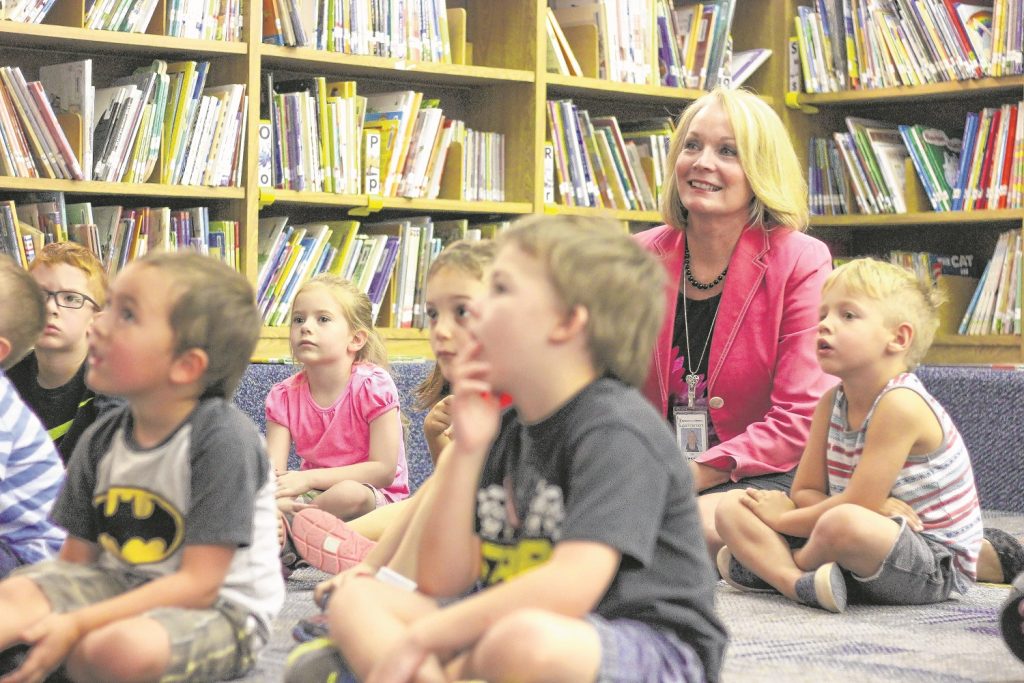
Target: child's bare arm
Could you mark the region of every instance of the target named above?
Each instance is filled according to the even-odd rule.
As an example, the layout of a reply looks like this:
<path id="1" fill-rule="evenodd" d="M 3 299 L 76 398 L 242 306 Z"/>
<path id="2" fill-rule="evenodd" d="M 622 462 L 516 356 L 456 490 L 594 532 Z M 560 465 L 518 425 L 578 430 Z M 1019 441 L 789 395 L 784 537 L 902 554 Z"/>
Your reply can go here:
<path id="1" fill-rule="evenodd" d="M 828 491 L 826 461 L 826 449 L 830 417 L 836 389 L 832 388 L 820 399 L 814 412 L 807 442 L 797 468 L 791 488 L 790 496 L 797 507 L 806 507 L 816 503 L 827 497 Z"/>
<path id="2" fill-rule="evenodd" d="M 59 559 L 67 562 L 86 565 L 95 562 L 98 558 L 100 553 L 100 549 L 98 545 L 77 537 L 69 535 L 62 545 L 59 555 Z"/>
<path id="3" fill-rule="evenodd" d="M 428 413 L 424 420 L 424 433 L 431 459 L 436 466 L 441 453 L 451 440 L 450 435 L 451 420 L 450 407 L 453 397 L 449 395 L 435 403 Z"/>
<path id="4" fill-rule="evenodd" d="M 893 390 L 889 392 L 879 401 L 867 430 L 860 460 L 845 491 L 807 507 L 760 518 L 777 532 L 798 536 L 808 536 L 819 518 L 827 510 L 842 504 L 853 503 L 879 513 L 889 496 L 894 482 L 910 453 L 934 450 L 941 440 L 941 428 L 931 410 L 921 397 L 912 391 Z M 748 506 L 756 512 L 756 506 Z"/>
<path id="5" fill-rule="evenodd" d="M 108 624 L 139 615 L 158 607 L 209 608 L 216 599 L 235 552 L 233 547 L 208 545 L 186 547 L 182 552 L 182 564 L 176 572 L 151 581 L 118 596 L 74 611 L 61 614 L 52 614 L 26 630 L 23 635 L 23 640 L 34 645 L 18 673 L 26 680 L 34 680 L 33 675 L 51 671 L 64 660 L 78 641 L 88 633 Z"/>
<path id="6" fill-rule="evenodd" d="M 284 425 L 268 420 L 266 424 L 266 446 L 271 465 L 276 475 L 281 475 L 287 472 L 287 465 L 291 442 L 290 432 Z"/>

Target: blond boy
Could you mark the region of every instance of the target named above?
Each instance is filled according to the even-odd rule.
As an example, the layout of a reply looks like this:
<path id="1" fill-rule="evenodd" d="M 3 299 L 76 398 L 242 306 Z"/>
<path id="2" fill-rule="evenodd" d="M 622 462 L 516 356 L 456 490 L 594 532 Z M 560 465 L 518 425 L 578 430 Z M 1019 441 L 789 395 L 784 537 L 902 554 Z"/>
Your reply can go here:
<path id="1" fill-rule="evenodd" d="M 923 604 L 944 600 L 953 592 L 963 593 L 974 583 L 983 527 L 969 456 L 959 433 L 944 409 L 930 396 L 912 370 L 924 356 L 935 334 L 939 301 L 936 290 L 899 266 L 860 258 L 834 270 L 823 286 L 817 342 L 818 360 L 825 372 L 840 377 L 841 383 L 822 398 L 814 414 L 808 442 L 798 467 L 791 493 L 737 490 L 717 509 L 716 524 L 728 546 L 718 553 L 718 569 L 729 584 L 745 590 L 776 590 L 801 603 L 835 612 L 844 610 L 848 599 L 887 604 Z"/>
<path id="2" fill-rule="evenodd" d="M 111 681 L 162 680 L 213 681 L 244 675 L 269 634 L 270 622 L 283 600 L 283 586 L 277 561 L 273 483 L 269 463 L 255 426 L 228 402 L 246 366 L 260 329 L 250 284 L 223 264 L 196 254 L 156 254 L 128 266 L 113 283 L 109 306 L 97 315 L 90 338 L 87 381 L 96 391 L 125 398 L 128 405 L 101 418 L 80 441 L 68 466 L 68 483 L 54 508 L 54 519 L 69 531 L 59 559 L 24 568 L 0 585 L 0 646 L 31 644 L 26 660 L 9 679 L 12 683 L 37 680 L 63 662 L 71 679 Z"/>
<path id="3" fill-rule="evenodd" d="M 29 272 L 42 290 L 46 316 L 43 331 L 35 341 L 35 349 L 8 371 L 8 376 L 25 401 L 42 421 L 65 463 L 70 457 L 78 440 L 103 410 L 115 404 L 107 398 L 98 397 L 85 385 L 86 359 L 88 349 L 87 332 L 95 314 L 105 306 L 107 279 L 102 264 L 87 248 L 72 242 L 48 243 L 29 266 Z"/>
<path id="4" fill-rule="evenodd" d="M 487 293 L 473 305 L 469 328 L 474 339 L 453 365 L 452 442 L 445 450 L 424 505 L 428 517 L 420 547 L 417 579 L 421 593 L 405 593 L 374 578 L 355 577 L 343 584 L 329 605 L 332 632 L 350 669 L 363 681 L 389 681 L 474 679 L 530 681 L 717 680 L 725 634 L 713 611 L 713 580 L 701 538 L 692 480 L 668 427 L 634 387 L 644 379 L 662 311 L 663 270 L 615 225 L 573 218 L 527 218 L 501 238 Z M 481 591 L 441 608 L 437 599 L 462 594 L 480 580 Z M 512 409 L 500 412 L 501 394 L 511 395 Z"/>
<path id="5" fill-rule="evenodd" d="M 6 256 L 0 257 L 0 322 L 0 401 L 0 549 L 0 578 L 4 578 L 16 567 L 53 556 L 59 549 L 65 533 L 49 520 L 49 515 L 64 479 L 63 467 L 55 449 L 38 419 L 24 403 L 4 372 L 29 349 L 44 324 L 44 313 L 39 289 L 29 275 Z"/>

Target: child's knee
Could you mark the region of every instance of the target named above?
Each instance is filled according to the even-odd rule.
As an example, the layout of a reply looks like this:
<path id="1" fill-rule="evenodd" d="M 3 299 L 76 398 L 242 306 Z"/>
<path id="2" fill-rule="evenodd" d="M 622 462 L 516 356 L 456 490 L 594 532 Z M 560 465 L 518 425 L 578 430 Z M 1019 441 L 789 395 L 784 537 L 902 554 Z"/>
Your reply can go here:
<path id="1" fill-rule="evenodd" d="M 140 629 L 139 618 L 117 622 L 90 632 L 83 637 L 71 652 L 66 663 L 67 670 L 72 679 L 78 681 L 101 681 L 113 683 L 119 681 L 158 680 L 168 665 L 170 645 L 165 631 L 155 622 L 145 619 L 152 627 Z M 153 629 L 159 629 L 164 638 L 154 637 L 161 635 Z"/>
<path id="2" fill-rule="evenodd" d="M 817 540 L 837 549 L 845 548 L 859 543 L 861 526 L 858 521 L 866 509 L 858 505 L 852 504 L 841 504 L 824 512 L 813 527 L 813 535 Z"/>
<path id="3" fill-rule="evenodd" d="M 475 674 L 489 680 L 530 679 L 529 673 L 550 670 L 552 661 L 565 656 L 565 652 L 555 645 L 560 641 L 551 631 L 551 613 L 537 609 L 520 609 L 497 621 L 484 635 L 473 650 L 472 667 Z"/>
<path id="4" fill-rule="evenodd" d="M 722 497 L 716 508 L 714 519 L 716 527 L 720 530 L 724 527 L 730 526 L 738 518 L 744 515 L 750 514 L 749 511 L 740 501 L 747 494 L 742 490 L 733 490 L 722 494 Z"/>

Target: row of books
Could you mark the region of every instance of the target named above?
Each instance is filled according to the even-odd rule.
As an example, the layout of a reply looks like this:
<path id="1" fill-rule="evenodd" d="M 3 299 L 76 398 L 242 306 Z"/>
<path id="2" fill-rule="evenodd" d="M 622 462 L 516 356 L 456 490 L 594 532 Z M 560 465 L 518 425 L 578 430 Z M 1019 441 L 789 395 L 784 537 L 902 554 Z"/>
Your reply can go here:
<path id="1" fill-rule="evenodd" d="M 992 257 L 985 268 L 961 322 L 958 333 L 968 335 L 1005 334 L 1021 335 L 1021 325 L 1022 283 L 1022 268 L 1024 261 L 1021 231 L 1017 228 L 1000 234 Z"/>
<path id="2" fill-rule="evenodd" d="M 853 117 L 846 118 L 847 131 L 834 133 L 831 138 L 811 138 L 808 151 L 811 212 L 820 215 L 855 213 L 874 214 L 907 212 L 905 159 L 911 159 L 916 176 L 933 210 L 947 211 L 1024 208 L 1024 101 L 968 113 L 963 138 L 953 137 L 938 129 L 920 125 L 904 125 Z"/>
<path id="3" fill-rule="evenodd" d="M 208 207 L 173 209 L 166 207 L 93 206 L 91 202 L 65 204 L 62 193 L 46 193 L 52 196 L 44 201 L 19 201 L 11 199 L 0 201 L 0 252 L 7 254 L 25 268 L 45 244 L 70 240 L 86 246 L 102 262 L 111 276 L 117 273 L 128 263 L 151 251 L 162 250 L 194 250 L 213 256 L 238 269 L 240 257 L 240 230 L 238 221 L 210 221 Z"/>
<path id="4" fill-rule="evenodd" d="M 425 99 L 422 93 L 409 90 L 360 96 L 355 81 L 329 82 L 323 77 L 274 82 L 272 74 L 266 75 L 267 91 L 274 93 L 266 105 L 270 119 L 262 123 L 260 139 L 265 145 L 260 154 L 260 183 L 267 186 L 304 191 L 426 198 L 437 198 L 450 148 L 461 149 L 463 200 L 504 200 L 504 135 L 470 130 L 462 121 L 445 117 L 437 99 Z"/>
<path id="5" fill-rule="evenodd" d="M 395 327 L 424 327 L 426 323 L 423 297 L 427 271 L 434 258 L 450 242 L 484 234 L 491 238 L 507 226 L 506 222 L 481 224 L 471 228 L 467 220 L 435 221 L 427 215 L 384 222 L 362 223 L 354 220 L 343 220 L 293 224 L 288 217 L 268 217 L 259 219 L 257 303 L 266 324 L 271 326 L 288 325 L 288 313 L 300 285 L 319 273 L 331 273 L 352 281 L 367 295 L 371 302 L 375 323 Z M 387 308 L 384 320 L 379 317 L 386 303 Z M 386 300 L 389 285 L 392 296 Z"/>
<path id="6" fill-rule="evenodd" d="M 770 49 L 746 53 L 739 61 L 733 57 L 730 33 L 736 4 L 735 0 L 717 0 L 710 2 L 691 2 L 676 8 L 667 0 L 657 0 L 655 7 L 658 36 L 657 42 L 662 85 L 709 89 L 719 85 L 739 86 L 771 53 Z M 732 67 L 742 65 L 743 69 L 737 73 Z M 757 57 L 757 65 L 746 57 Z"/>
<path id="7" fill-rule="evenodd" d="M 379 56 L 416 61 L 448 63 L 452 61 L 448 27 L 448 15 L 445 0 L 263 0 L 263 42 L 278 45 L 305 47 L 347 54 Z"/>
<path id="8" fill-rule="evenodd" d="M 237 41 L 241 39 L 242 21 L 242 0 L 166 0 L 166 32 L 168 36 L 224 41 Z M 126 32 L 143 33 L 147 31 L 159 4 L 158 0 L 86 0 L 83 28 Z M 24 23 L 41 23 L 56 0 L 0 0 L 0 19 Z"/>
<path id="9" fill-rule="evenodd" d="M 596 27 L 596 37 L 598 60 L 598 78 L 619 82 L 646 84 L 655 83 L 652 59 L 654 36 L 651 18 L 653 14 L 653 0 L 549 0 L 549 5 L 553 10 L 559 25 L 566 30 L 580 26 Z"/>
<path id="10" fill-rule="evenodd" d="M 655 158 L 664 145 L 652 141 L 648 131 L 640 130 L 640 137 L 646 137 L 650 148 L 646 151 L 638 143 L 627 139 L 615 116 L 591 117 L 587 110 L 581 109 L 570 100 L 547 100 L 548 132 L 553 149 L 553 164 L 556 178 L 557 202 L 564 205 L 652 211 L 657 208 L 655 169 L 660 167 Z M 630 130 L 647 127 L 647 122 L 630 125 Z"/>
<path id="11" fill-rule="evenodd" d="M 955 0 L 814 0 L 811 6 L 800 6 L 794 19 L 805 92 L 811 93 L 901 86 L 1011 75 L 1024 73 L 1024 0 L 974 0 L 970 2 Z"/>
<path id="12" fill-rule="evenodd" d="M 39 67 L 39 81 L 26 82 L 19 67 L 0 67 L 0 173 L 13 176 L 137 183 L 147 182 L 160 165 L 160 180 L 167 183 L 214 186 L 240 185 L 247 102 L 244 84 L 204 87 L 210 63 L 189 61 L 173 63 L 157 60 L 125 77 L 115 78 L 107 88 L 93 85 L 93 61 L 88 59 Z"/>

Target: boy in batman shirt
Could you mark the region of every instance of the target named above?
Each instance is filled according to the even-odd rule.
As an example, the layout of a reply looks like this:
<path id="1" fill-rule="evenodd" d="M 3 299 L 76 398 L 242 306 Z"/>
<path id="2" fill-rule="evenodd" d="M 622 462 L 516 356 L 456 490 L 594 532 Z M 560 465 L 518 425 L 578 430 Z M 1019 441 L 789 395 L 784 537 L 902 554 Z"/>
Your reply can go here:
<path id="1" fill-rule="evenodd" d="M 227 266 L 198 254 L 154 254 L 128 266 L 113 284 L 109 306 L 96 316 L 89 342 L 87 381 L 96 391 L 125 398 L 128 405 L 101 418 L 83 436 L 69 462 L 67 483 L 54 508 L 54 519 L 69 531 L 59 559 L 20 569 L 0 585 L 0 648 L 0 674 L 18 666 L 2 683 L 25 683 L 41 680 L 63 662 L 66 675 L 75 681 L 214 681 L 244 676 L 269 638 L 270 621 L 283 603 L 284 591 L 278 561 L 272 472 L 256 427 L 228 402 L 255 346 L 260 324 L 250 284 Z"/>

